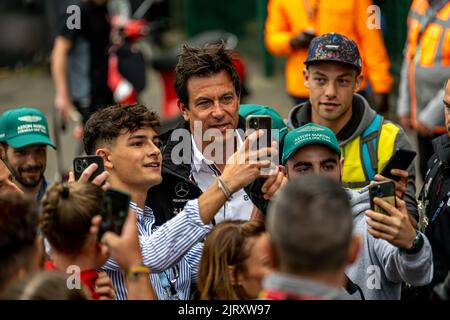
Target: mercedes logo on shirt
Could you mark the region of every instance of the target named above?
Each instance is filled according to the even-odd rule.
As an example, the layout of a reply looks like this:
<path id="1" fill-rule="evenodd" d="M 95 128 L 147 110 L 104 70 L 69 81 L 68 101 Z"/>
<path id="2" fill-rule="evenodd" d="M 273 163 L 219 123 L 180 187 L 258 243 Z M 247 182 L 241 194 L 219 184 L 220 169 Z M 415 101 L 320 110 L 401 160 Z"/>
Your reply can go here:
<path id="1" fill-rule="evenodd" d="M 180 182 L 176 184 L 175 189 L 175 193 L 178 197 L 183 198 L 187 196 L 189 192 L 189 187 L 187 183 L 183 182 Z"/>

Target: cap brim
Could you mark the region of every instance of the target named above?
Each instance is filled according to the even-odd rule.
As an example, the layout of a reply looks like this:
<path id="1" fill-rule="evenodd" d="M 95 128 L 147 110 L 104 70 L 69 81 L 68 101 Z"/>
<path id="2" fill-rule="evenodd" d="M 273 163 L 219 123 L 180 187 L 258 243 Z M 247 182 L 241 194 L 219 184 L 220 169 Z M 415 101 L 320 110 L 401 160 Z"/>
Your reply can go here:
<path id="1" fill-rule="evenodd" d="M 361 72 L 361 68 L 351 63 L 345 62 L 339 60 L 331 59 L 322 59 L 318 60 L 314 60 L 304 61 L 304 63 L 306 66 L 310 66 L 310 65 L 319 63 L 324 62 L 334 62 L 349 66 L 354 68 Z"/>
<path id="2" fill-rule="evenodd" d="M 325 141 L 320 142 L 316 141 L 312 141 L 314 142 L 302 143 L 304 144 L 298 144 L 295 149 L 291 150 L 286 156 L 283 156 L 282 161 L 282 165 L 286 165 L 284 164 L 300 149 L 306 146 L 311 145 L 322 145 L 328 148 L 333 151 L 340 157 L 341 155 L 341 151 L 337 149 L 336 148 L 333 144 L 325 142 Z"/>
<path id="3" fill-rule="evenodd" d="M 56 149 L 56 147 L 47 136 L 42 135 L 38 134 L 26 134 L 28 135 L 17 136 L 13 138 L 9 139 L 6 140 L 7 144 L 14 148 L 21 148 L 36 144 L 45 144 L 50 146 L 55 149 Z"/>

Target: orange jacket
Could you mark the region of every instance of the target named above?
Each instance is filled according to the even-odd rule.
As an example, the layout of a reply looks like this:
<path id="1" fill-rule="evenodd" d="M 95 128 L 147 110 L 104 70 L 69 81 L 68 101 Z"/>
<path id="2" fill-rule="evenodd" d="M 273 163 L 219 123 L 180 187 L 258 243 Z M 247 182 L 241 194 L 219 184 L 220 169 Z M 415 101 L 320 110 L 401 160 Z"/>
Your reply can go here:
<path id="1" fill-rule="evenodd" d="M 417 128 L 419 122 L 439 134 L 447 132 L 444 122 L 442 101 L 444 93 L 443 85 L 450 75 L 450 2 L 444 3 L 435 3 L 433 11 L 437 11 L 429 21 L 425 18 L 432 10 L 428 0 L 413 0 L 408 17 L 408 34 L 404 60 L 402 67 L 397 113 L 401 116 L 410 116 L 412 127 Z"/>
<path id="2" fill-rule="evenodd" d="M 389 93 L 393 82 L 390 72 L 390 64 L 380 30 L 376 29 L 370 30 L 367 26 L 367 21 L 373 15 L 366 10 L 372 4 L 372 0 L 268 0 L 268 14 L 265 26 L 265 41 L 268 51 L 275 55 L 288 57 L 286 64 L 286 74 L 287 90 L 289 94 L 299 97 L 308 97 L 308 90 L 304 85 L 304 79 L 302 73 L 307 55 L 307 48 L 293 50 L 290 46 L 290 40 L 298 34 L 308 28 L 312 28 L 319 35 L 331 32 L 338 32 L 351 38 L 357 43 L 363 62 L 363 74 L 367 74 L 374 91 L 378 93 Z M 315 15 L 309 16 L 305 4 L 313 11 L 316 5 Z"/>

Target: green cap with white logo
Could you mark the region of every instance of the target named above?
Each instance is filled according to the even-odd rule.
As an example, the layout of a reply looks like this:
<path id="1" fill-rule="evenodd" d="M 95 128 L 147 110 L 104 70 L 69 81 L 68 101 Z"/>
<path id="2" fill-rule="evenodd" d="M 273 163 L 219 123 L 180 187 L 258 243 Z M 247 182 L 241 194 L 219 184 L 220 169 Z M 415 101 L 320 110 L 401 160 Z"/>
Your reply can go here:
<path id="1" fill-rule="evenodd" d="M 47 120 L 42 112 L 37 109 L 24 107 L 17 108 L 5 111 L 0 118 L 0 142 L 5 142 L 13 148 L 20 148 L 36 144 L 46 144 L 56 149 L 55 145 L 50 140 Z"/>
<path id="2" fill-rule="evenodd" d="M 312 123 L 310 123 L 295 129 L 289 132 L 286 136 L 284 142 L 282 162 L 283 166 L 288 159 L 292 157 L 297 151 L 299 149 L 307 145 L 318 144 L 324 145 L 329 148 L 340 156 L 341 155 L 340 146 L 336 137 L 332 130 L 324 126 Z"/>

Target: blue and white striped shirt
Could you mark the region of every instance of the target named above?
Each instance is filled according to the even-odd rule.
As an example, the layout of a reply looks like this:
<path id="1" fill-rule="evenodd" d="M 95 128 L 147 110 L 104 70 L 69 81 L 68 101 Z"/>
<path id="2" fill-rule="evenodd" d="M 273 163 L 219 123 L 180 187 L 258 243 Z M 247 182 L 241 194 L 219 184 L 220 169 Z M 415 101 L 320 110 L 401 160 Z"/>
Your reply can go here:
<path id="1" fill-rule="evenodd" d="M 138 231 L 144 265 L 148 266 L 151 270 L 150 279 L 155 292 L 160 300 L 172 300 L 178 298 L 184 300 L 190 299 L 191 282 L 197 282 L 198 269 L 204 243 L 199 242 L 211 231 L 212 225 L 205 225 L 200 218 L 197 198 L 188 202 L 183 210 L 173 218 L 159 227 L 154 227 L 155 218 L 152 209 L 146 206 L 143 212 L 135 203 L 130 202 L 130 207 L 136 210 L 137 216 Z M 122 300 L 127 299 L 127 292 L 124 277 L 116 262 L 111 257 L 102 268 L 110 277 L 116 289 L 117 299 Z M 162 283 L 168 283 L 172 282 L 176 291 L 176 296 L 171 295 Z"/>

